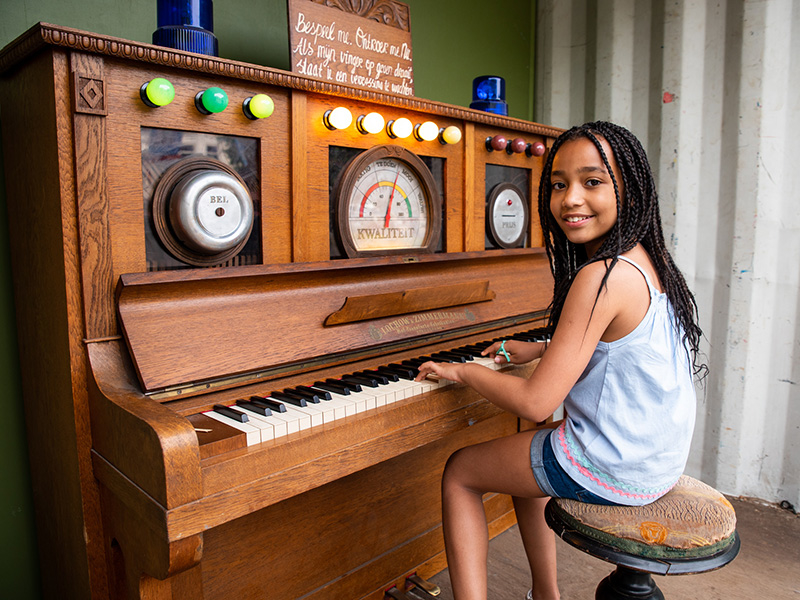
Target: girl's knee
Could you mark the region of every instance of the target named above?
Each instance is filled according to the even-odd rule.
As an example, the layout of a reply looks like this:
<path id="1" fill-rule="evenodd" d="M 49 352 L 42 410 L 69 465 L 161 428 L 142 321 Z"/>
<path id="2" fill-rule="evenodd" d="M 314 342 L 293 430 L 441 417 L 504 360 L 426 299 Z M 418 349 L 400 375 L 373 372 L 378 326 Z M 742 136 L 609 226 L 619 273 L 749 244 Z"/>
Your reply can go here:
<path id="1" fill-rule="evenodd" d="M 469 453 L 469 447 L 459 449 L 452 454 L 446 462 L 442 478 L 442 487 L 443 491 L 458 487 L 469 488 L 473 473 L 470 468 L 471 462 L 468 457 Z"/>

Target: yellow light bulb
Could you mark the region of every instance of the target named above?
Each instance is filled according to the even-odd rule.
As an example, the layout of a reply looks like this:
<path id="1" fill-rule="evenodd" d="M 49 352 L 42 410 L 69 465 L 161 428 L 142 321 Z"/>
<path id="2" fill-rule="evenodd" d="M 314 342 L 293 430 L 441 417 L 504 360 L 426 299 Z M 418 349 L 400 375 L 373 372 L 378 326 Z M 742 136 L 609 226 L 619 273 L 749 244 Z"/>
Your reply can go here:
<path id="1" fill-rule="evenodd" d="M 445 144 L 456 144 L 460 142 L 462 138 L 462 132 L 458 127 L 454 126 L 449 126 L 440 131 L 440 141 Z"/>
<path id="2" fill-rule="evenodd" d="M 413 130 L 413 125 L 409 119 L 403 117 L 390 121 L 387 126 L 387 132 L 390 137 L 404 139 L 410 136 Z"/>
<path id="3" fill-rule="evenodd" d="M 357 127 L 360 132 L 366 134 L 377 134 L 383 130 L 385 122 L 383 116 L 376 112 L 372 112 L 358 117 L 357 123 Z"/>
<path id="4" fill-rule="evenodd" d="M 353 119 L 352 114 L 347 108 L 340 106 L 332 110 L 326 111 L 323 116 L 323 123 L 330 129 L 345 129 L 351 125 Z"/>
<path id="5" fill-rule="evenodd" d="M 439 129 L 437 125 L 431 121 L 427 121 L 414 127 L 414 131 L 415 137 L 420 141 L 431 141 L 437 139 L 439 133 Z"/>

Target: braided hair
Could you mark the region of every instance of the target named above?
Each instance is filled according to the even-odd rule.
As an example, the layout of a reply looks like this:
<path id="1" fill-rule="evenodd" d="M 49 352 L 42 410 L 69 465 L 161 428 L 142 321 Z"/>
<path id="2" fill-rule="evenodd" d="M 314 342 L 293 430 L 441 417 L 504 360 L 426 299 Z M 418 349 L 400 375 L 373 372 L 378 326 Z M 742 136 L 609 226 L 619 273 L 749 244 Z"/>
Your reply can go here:
<path id="1" fill-rule="evenodd" d="M 546 250 L 554 279 L 554 296 L 550 307 L 549 328 L 554 329 L 560 317 L 567 294 L 579 269 L 586 264 L 602 261 L 606 264 L 606 271 L 597 292 L 596 302 L 613 268 L 617 265 L 620 256 L 640 243 L 650 257 L 666 294 L 673 308 L 676 324 L 684 331 L 684 342 L 690 350 L 694 373 L 702 378 L 707 371 L 707 366 L 698 362 L 699 345 L 702 332 L 697 322 L 697 308 L 695 300 L 683 277 L 666 248 L 660 216 L 657 193 L 651 169 L 645 152 L 638 139 L 627 129 L 609 122 L 593 122 L 571 128 L 556 139 L 545 162 L 539 186 L 539 212 Z M 587 256 L 584 245 L 570 243 L 549 209 L 552 189 L 551 177 L 554 158 L 562 144 L 585 137 L 595 145 L 612 180 L 616 196 L 617 220 L 593 256 Z M 604 139 L 611 149 L 622 177 L 622 182 L 617 181 L 600 139 Z M 620 185 L 625 193 L 624 203 L 621 196 Z"/>

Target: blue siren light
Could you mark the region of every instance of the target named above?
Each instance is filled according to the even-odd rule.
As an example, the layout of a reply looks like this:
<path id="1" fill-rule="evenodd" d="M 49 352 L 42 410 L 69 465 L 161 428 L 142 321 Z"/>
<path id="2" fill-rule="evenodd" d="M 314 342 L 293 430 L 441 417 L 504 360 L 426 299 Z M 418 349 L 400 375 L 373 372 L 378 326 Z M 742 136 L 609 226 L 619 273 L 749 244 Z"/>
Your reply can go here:
<path id="1" fill-rule="evenodd" d="M 213 0 L 157 0 L 157 29 L 153 34 L 153 44 L 182 50 L 214 56 L 218 56 L 218 41 L 213 32 Z"/>
<path id="2" fill-rule="evenodd" d="M 473 79 L 473 99 L 470 105 L 471 108 L 502 115 L 508 115 L 508 106 L 505 100 L 505 81 L 502 77 L 494 76 L 480 76 Z"/>

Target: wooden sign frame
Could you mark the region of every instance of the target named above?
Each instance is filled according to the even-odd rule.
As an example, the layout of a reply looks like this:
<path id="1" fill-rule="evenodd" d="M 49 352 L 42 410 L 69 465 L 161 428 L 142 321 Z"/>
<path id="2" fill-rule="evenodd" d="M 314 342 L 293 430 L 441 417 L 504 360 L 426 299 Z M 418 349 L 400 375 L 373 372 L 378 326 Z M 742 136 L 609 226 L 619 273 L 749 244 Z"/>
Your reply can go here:
<path id="1" fill-rule="evenodd" d="M 394 0 L 363 0 L 357 3 L 346 0 L 287 0 L 289 19 L 289 34 L 292 72 L 332 83 L 365 89 L 375 92 L 407 96 L 414 96 L 412 54 L 409 11 L 408 6 Z"/>

